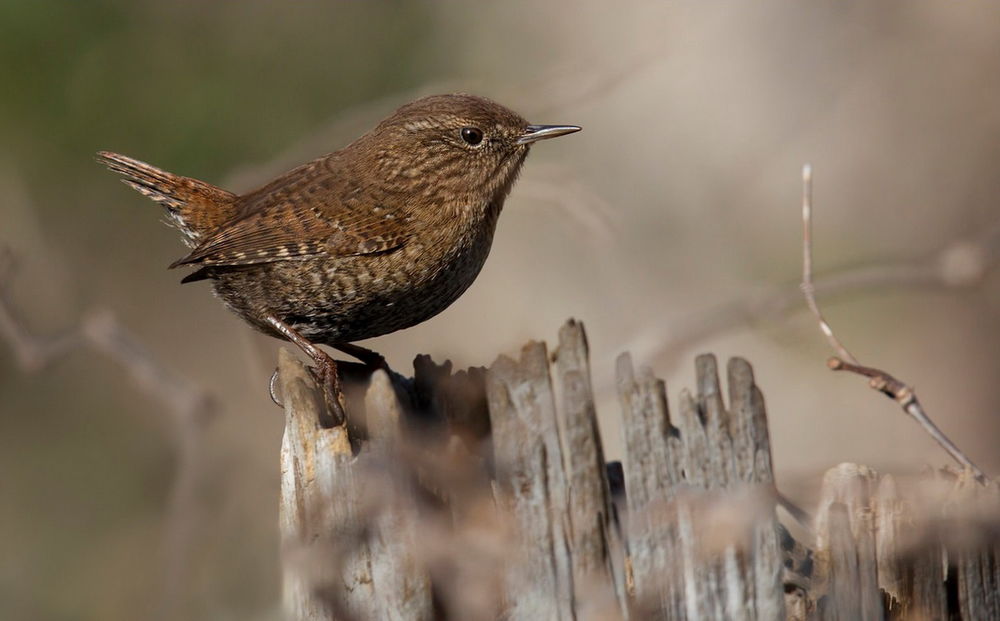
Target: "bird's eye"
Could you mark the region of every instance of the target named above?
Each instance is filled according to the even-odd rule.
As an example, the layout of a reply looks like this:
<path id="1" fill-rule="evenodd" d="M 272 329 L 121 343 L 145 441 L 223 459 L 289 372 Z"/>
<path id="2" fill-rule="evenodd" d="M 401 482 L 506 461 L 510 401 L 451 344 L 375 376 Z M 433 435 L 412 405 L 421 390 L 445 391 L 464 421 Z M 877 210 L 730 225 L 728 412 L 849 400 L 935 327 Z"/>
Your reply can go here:
<path id="1" fill-rule="evenodd" d="M 474 146 L 479 145 L 483 139 L 483 132 L 479 129 L 475 127 L 464 127 L 461 131 L 461 138 L 468 144 Z"/>

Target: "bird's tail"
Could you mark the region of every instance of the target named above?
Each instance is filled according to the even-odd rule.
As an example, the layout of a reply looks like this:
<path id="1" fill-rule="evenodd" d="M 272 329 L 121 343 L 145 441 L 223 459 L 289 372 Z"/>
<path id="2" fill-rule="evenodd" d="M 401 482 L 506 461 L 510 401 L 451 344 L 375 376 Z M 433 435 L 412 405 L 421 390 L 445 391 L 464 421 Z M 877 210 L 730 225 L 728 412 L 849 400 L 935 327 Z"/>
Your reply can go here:
<path id="1" fill-rule="evenodd" d="M 123 176 L 122 181 L 140 193 L 163 205 L 167 211 L 169 222 L 181 231 L 187 244 L 192 247 L 197 246 L 203 237 L 217 229 L 236 215 L 238 196 L 215 186 L 198 180 L 173 174 L 132 158 L 112 152 L 101 151 L 96 158 L 111 170 Z"/>

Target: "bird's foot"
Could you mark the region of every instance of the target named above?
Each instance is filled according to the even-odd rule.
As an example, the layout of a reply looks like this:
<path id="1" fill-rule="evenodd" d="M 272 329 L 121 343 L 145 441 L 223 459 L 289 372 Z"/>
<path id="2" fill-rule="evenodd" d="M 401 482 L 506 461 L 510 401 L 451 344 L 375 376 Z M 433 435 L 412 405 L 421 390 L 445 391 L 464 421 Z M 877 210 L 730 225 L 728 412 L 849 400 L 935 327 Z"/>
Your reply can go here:
<path id="1" fill-rule="evenodd" d="M 271 314 L 265 314 L 261 318 L 278 333 L 295 344 L 314 361 L 315 365 L 310 370 L 323 392 L 327 411 L 332 420 L 330 426 L 339 426 L 346 421 L 345 399 L 343 393 L 336 361 L 290 326 Z M 275 400 L 275 375 L 272 375 L 270 388 L 272 400 Z"/>
<path id="2" fill-rule="evenodd" d="M 346 404 L 336 360 L 330 357 L 323 359 L 316 360 L 316 366 L 309 368 L 322 390 L 326 407 L 332 423 L 330 426 L 335 427 L 343 424 L 346 420 Z"/>
<path id="3" fill-rule="evenodd" d="M 315 367 L 308 367 L 309 371 L 318 385 L 322 387 L 323 391 L 325 404 L 334 422 L 334 427 L 345 419 L 344 401 L 339 378 L 339 374 L 335 368 L 332 372 Z M 272 402 L 279 407 L 284 407 L 283 398 L 280 393 L 279 372 L 277 367 L 269 380 L 268 391 Z M 331 372 L 334 379 L 329 380 Z M 329 365 L 318 365 L 324 367 Z"/>

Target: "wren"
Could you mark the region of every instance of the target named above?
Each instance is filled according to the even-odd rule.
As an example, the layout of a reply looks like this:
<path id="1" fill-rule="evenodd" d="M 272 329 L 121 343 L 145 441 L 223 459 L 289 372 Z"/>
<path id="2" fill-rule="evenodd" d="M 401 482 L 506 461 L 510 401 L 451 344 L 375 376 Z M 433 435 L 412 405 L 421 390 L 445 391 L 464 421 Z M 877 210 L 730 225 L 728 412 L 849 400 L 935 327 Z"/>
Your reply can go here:
<path id="1" fill-rule="evenodd" d="M 99 161 L 124 177 L 124 183 L 162 205 L 192 251 L 169 267 L 189 266 L 198 268 L 180 282 L 210 280 L 215 293 L 228 308 L 261 332 L 293 342 L 313 360 L 334 420 L 344 420 L 344 404 L 336 361 L 316 345 L 328 345 L 372 365 L 385 365 L 382 357 L 352 342 L 379 336 L 423 322 L 444 310 L 472 284 L 487 258 L 500 212 L 533 142 L 580 131 L 572 125 L 532 125 L 516 113 L 483 97 L 461 94 L 429 96 L 405 105 L 348 146 L 291 170 L 260 188 L 240 196 L 199 180 L 176 175 L 114 152 L 99 152 Z"/>

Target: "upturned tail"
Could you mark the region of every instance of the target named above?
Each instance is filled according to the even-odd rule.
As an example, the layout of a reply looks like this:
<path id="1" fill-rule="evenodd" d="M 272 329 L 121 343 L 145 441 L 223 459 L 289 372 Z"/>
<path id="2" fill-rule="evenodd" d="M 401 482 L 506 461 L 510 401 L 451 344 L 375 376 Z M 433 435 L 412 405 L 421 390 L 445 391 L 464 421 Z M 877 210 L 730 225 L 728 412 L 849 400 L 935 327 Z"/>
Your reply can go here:
<path id="1" fill-rule="evenodd" d="M 97 159 L 111 170 L 122 175 L 125 184 L 167 208 L 168 222 L 181 231 L 187 244 L 191 247 L 197 246 L 203 238 L 236 216 L 238 196 L 208 183 L 198 180 L 173 174 L 132 158 L 112 152 L 100 151 Z"/>

